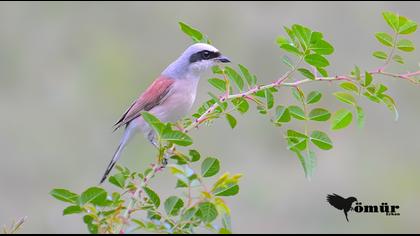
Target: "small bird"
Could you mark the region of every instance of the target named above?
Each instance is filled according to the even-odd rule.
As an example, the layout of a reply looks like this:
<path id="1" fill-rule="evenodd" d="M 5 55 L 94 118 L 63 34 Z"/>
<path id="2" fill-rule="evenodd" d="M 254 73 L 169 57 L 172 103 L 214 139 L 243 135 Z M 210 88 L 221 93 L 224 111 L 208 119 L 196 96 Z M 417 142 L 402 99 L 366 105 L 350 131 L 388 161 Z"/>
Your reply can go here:
<path id="1" fill-rule="evenodd" d="M 354 197 L 344 198 L 336 194 L 332 194 L 334 195 L 327 195 L 327 201 L 333 206 L 339 210 L 343 210 L 347 221 L 349 222 L 347 213 L 351 210 L 353 202 L 355 202 L 358 200 Z"/>
<path id="2" fill-rule="evenodd" d="M 218 49 L 211 45 L 203 43 L 197 43 L 190 46 L 154 80 L 154 81 L 132 104 L 115 124 L 115 130 L 125 125 L 125 129 L 119 145 L 100 182 L 102 184 L 120 157 L 123 150 L 132 137 L 138 132 L 142 132 L 153 145 L 157 146 L 154 130 L 146 123 L 140 113 L 142 111 L 146 111 L 151 113 L 163 122 L 175 122 L 188 114 L 195 100 L 198 83 L 200 79 L 201 74 L 213 66 L 219 63 L 227 63 L 231 61 L 221 54 Z"/>

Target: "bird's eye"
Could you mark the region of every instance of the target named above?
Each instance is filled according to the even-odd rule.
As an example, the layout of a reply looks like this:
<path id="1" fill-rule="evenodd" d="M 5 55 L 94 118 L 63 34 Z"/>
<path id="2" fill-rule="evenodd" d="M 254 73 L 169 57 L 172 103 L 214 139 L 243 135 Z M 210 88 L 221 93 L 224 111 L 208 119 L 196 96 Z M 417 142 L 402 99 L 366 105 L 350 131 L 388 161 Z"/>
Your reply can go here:
<path id="1" fill-rule="evenodd" d="M 203 59 L 209 59 L 210 57 L 210 52 L 208 51 L 204 51 L 202 55 L 203 57 Z"/>

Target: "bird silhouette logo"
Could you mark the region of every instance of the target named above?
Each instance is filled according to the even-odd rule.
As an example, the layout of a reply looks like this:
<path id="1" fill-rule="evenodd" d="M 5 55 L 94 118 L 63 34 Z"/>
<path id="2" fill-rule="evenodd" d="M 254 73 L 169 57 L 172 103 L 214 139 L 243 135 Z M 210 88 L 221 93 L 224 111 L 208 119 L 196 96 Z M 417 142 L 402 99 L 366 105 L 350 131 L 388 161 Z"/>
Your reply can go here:
<path id="1" fill-rule="evenodd" d="M 357 202 L 357 199 L 354 197 L 344 198 L 334 193 L 335 194 L 331 194 L 327 195 L 327 202 L 328 202 L 334 207 L 339 210 L 343 210 L 344 214 L 346 218 L 347 222 L 349 222 L 348 217 L 348 212 L 351 210 L 353 210 L 352 206 L 353 202 Z"/>

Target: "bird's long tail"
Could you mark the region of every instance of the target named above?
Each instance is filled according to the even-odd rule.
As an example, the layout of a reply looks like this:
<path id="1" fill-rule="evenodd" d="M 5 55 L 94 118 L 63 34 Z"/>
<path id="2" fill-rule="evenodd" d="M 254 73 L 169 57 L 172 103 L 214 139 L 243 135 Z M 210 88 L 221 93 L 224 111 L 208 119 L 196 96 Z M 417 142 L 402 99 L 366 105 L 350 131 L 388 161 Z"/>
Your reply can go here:
<path id="1" fill-rule="evenodd" d="M 133 135 L 132 129 L 129 124 L 124 132 L 123 136 L 118 147 L 113 156 L 113 157 L 108 165 L 108 166 L 100 182 L 101 185 L 104 182 L 111 171 L 120 157 L 123 150 L 127 144 L 130 140 Z"/>

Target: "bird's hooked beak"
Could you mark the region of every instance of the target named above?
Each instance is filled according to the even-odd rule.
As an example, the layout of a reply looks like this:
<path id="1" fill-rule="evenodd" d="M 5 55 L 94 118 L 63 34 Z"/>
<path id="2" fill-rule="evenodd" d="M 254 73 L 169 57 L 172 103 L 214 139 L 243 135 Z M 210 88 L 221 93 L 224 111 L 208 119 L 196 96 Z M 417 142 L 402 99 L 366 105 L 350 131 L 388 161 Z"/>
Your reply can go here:
<path id="1" fill-rule="evenodd" d="M 227 63 L 231 62 L 230 59 L 222 55 L 214 59 L 218 62 L 225 63 Z"/>

